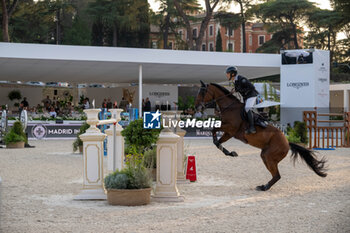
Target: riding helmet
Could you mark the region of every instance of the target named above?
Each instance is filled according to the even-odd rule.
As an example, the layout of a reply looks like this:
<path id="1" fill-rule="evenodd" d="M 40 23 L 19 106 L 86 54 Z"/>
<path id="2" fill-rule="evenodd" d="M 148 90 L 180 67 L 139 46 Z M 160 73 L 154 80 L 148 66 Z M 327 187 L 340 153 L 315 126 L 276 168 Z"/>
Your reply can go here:
<path id="1" fill-rule="evenodd" d="M 236 67 L 232 66 L 231 66 L 226 69 L 226 73 L 230 73 L 236 75 L 238 71 Z"/>

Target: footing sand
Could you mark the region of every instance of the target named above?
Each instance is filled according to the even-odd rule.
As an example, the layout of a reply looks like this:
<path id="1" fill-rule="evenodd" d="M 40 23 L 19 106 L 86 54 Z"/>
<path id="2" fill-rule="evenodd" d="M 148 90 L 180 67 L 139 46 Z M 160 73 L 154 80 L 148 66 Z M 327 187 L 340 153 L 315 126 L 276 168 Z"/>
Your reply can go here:
<path id="1" fill-rule="evenodd" d="M 282 179 L 267 192 L 254 191 L 257 185 L 265 184 L 271 177 L 261 160 L 259 150 L 234 140 L 223 144 L 230 150 L 235 149 L 239 156 L 234 158 L 225 156 L 212 144 L 211 140 L 193 140 L 185 139 L 185 154 L 196 156 L 198 182 L 178 185 L 179 191 L 185 198 L 185 202 L 175 203 L 162 203 L 152 202 L 148 206 L 133 207 L 109 206 L 106 201 L 74 201 L 73 197 L 80 192 L 82 185 L 82 155 L 72 153 L 72 141 L 36 141 L 30 142 L 36 148 L 24 149 L 0 149 L 0 175 L 2 179 L 0 217 L 0 233 L 77 232 L 186 232 L 316 232 L 350 232 L 350 149 L 337 149 L 333 151 L 320 151 L 318 156 L 326 156 L 328 160 L 328 175 L 325 179 L 319 177 L 302 162 L 296 163 L 294 168 L 289 155 L 280 163 L 279 167 Z"/>

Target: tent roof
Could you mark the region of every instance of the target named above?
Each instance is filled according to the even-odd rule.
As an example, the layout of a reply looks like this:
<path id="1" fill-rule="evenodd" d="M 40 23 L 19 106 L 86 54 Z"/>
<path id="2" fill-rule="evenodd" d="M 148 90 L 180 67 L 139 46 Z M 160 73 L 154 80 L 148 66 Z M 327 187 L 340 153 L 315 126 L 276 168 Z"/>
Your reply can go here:
<path id="1" fill-rule="evenodd" d="M 75 46 L 9 43 L 0 43 L 0 60 L 1 80 L 12 81 L 28 81 L 88 83 L 137 83 L 139 75 L 139 65 L 142 64 L 143 83 L 176 84 L 184 84 L 197 83 L 201 80 L 208 82 L 220 82 L 226 80 L 224 73 L 227 66 L 236 65 L 240 74 L 249 78 L 256 78 L 280 73 L 280 54 L 264 54 L 188 51 L 110 47 Z"/>

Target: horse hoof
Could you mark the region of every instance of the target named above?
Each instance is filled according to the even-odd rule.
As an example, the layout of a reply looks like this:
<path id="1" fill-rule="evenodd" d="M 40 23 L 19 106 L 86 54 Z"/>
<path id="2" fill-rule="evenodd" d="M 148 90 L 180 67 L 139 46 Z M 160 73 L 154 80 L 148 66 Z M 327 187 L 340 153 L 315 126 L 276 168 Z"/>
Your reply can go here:
<path id="1" fill-rule="evenodd" d="M 261 186 L 257 186 L 256 189 L 258 191 L 267 191 L 268 190 L 265 185 L 259 185 Z"/>
<path id="2" fill-rule="evenodd" d="M 235 157 L 237 157 L 239 155 L 234 151 L 233 150 L 230 154 L 230 156 Z"/>

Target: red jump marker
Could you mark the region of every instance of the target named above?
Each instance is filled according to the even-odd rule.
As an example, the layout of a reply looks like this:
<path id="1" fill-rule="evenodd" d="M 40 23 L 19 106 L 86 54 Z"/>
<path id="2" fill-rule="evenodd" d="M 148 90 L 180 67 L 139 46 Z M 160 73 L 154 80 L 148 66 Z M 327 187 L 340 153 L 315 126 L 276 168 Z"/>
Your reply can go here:
<path id="1" fill-rule="evenodd" d="M 193 182 L 197 180 L 196 175 L 196 169 L 195 156 L 188 156 L 187 162 L 187 166 L 186 179 L 191 180 L 189 181 Z"/>

